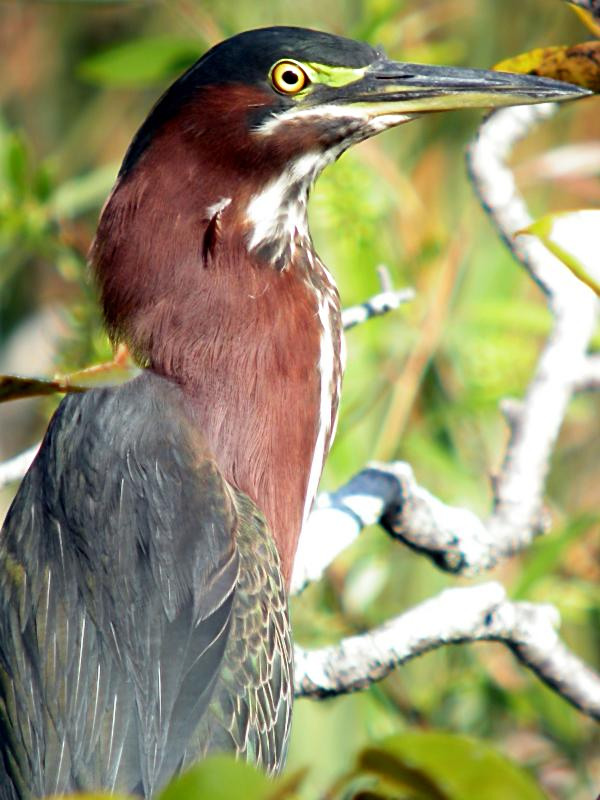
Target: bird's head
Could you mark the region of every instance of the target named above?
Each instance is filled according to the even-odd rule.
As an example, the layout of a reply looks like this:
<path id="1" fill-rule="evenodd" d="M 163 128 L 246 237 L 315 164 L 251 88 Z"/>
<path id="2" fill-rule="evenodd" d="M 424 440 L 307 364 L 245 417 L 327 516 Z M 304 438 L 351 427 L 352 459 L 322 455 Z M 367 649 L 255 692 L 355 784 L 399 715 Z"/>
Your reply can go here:
<path id="1" fill-rule="evenodd" d="M 215 46 L 174 83 L 161 98 L 134 139 L 121 170 L 125 173 L 131 169 L 164 126 L 178 118 L 187 125 L 190 137 L 211 137 L 211 158 L 220 165 L 245 169 L 244 179 L 256 181 L 287 169 L 293 179 L 295 161 L 299 158 L 325 165 L 354 143 L 425 113 L 472 107 L 483 108 L 569 99 L 588 94 L 586 90 L 564 83 L 538 77 L 483 70 L 407 63 L 389 60 L 380 48 L 323 32 L 291 27 L 275 27 L 244 32 Z"/>
<path id="2" fill-rule="evenodd" d="M 92 256 L 102 291 L 107 321 L 116 336 L 130 308 L 151 305 L 177 288 L 186 293 L 192 290 L 181 274 L 187 269 L 197 281 L 197 261 L 209 262 L 219 249 L 238 265 L 266 265 L 284 271 L 309 242 L 305 210 L 309 189 L 320 171 L 354 143 L 425 113 L 470 107 L 485 107 L 568 99 L 587 94 L 585 90 L 549 79 L 481 70 L 391 62 L 379 48 L 326 33 L 291 27 L 275 27 L 244 32 L 212 48 L 165 92 L 135 136 L 123 162 L 117 185 L 104 211 Z"/>

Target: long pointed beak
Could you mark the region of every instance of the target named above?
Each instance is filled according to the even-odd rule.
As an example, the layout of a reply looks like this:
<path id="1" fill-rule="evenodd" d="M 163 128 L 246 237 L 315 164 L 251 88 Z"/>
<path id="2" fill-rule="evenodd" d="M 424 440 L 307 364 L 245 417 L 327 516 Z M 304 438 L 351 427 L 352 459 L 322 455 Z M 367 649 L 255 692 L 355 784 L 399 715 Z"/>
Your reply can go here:
<path id="1" fill-rule="evenodd" d="M 375 115 L 408 114 L 467 108 L 485 108 L 575 99 L 591 94 L 588 90 L 566 83 L 530 75 L 516 74 L 477 69 L 458 68 L 396 62 L 382 59 L 369 67 L 360 81 L 347 85 L 347 96 L 339 98 L 343 104 L 368 106 Z"/>

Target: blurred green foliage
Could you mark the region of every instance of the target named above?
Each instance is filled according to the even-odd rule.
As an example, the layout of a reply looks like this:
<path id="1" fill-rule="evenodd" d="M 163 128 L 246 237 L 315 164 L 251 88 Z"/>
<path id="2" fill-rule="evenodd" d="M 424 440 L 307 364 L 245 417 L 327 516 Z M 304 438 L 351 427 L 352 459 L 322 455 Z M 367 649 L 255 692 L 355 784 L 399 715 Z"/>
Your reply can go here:
<path id="1" fill-rule="evenodd" d="M 334 0 L 322 2 L 196 0 L 97 2 L 3 3 L 0 17 L 0 366 L 27 335 L 30 349 L 13 370 L 28 375 L 41 341 L 52 340 L 54 355 L 44 372 L 71 371 L 108 358 L 110 351 L 84 263 L 99 212 L 131 136 L 169 80 L 207 46 L 241 29 L 270 24 L 300 24 L 382 43 L 394 58 L 486 66 L 532 47 L 583 40 L 585 32 L 561 0 Z M 540 294 L 513 262 L 474 199 L 465 176 L 463 150 L 481 115 L 475 112 L 431 116 L 372 140 L 349 152 L 319 179 L 310 204 L 311 229 L 320 253 L 337 277 L 346 306 L 377 292 L 376 265 L 387 263 L 397 286 L 413 285 L 419 294 L 410 307 L 352 331 L 338 436 L 322 484 L 337 486 L 374 457 L 410 460 L 420 482 L 445 499 L 485 514 L 491 500 L 490 481 L 502 455 L 507 432 L 497 409 L 501 397 L 522 394 L 551 321 Z M 600 785 L 599 729 L 521 669 L 499 645 L 483 645 L 435 651 L 409 664 L 369 691 L 321 703 L 297 702 L 288 765 L 281 792 L 260 795 L 264 781 L 232 768 L 215 767 L 223 781 L 243 780 L 245 789 L 225 796 L 255 797 L 359 797 L 536 798 L 590 800 Z M 572 404 L 552 462 L 547 498 L 553 531 L 528 552 L 494 572 L 514 596 L 558 605 L 567 643 L 592 664 L 600 668 L 599 536 L 598 489 L 600 482 L 598 399 L 582 395 Z M 293 627 L 301 643 L 316 646 L 374 625 L 449 585 L 452 580 L 372 529 L 332 566 L 326 579 L 292 602 Z M 597 175 L 550 182 L 533 181 L 526 162 L 553 146 L 600 137 L 598 99 L 565 109 L 519 148 L 519 173 L 534 215 L 600 203 Z M 39 435 L 51 410 L 48 399 L 24 407 L 22 448 Z M 58 332 L 48 330 L 44 312 L 52 307 L 61 317 Z M 0 431 L 15 426 L 0 410 Z M 371 776 L 365 783 L 354 784 L 356 769 Z M 511 757 L 522 769 L 512 768 L 493 750 Z M 173 800 L 186 794 L 174 788 L 164 797 Z M 302 782 L 294 776 L 309 767 Z"/>
<path id="2" fill-rule="evenodd" d="M 487 744 L 469 737 L 435 731 L 419 731 L 392 736 L 357 753 L 351 768 L 327 788 L 326 797 L 332 800 L 437 800 L 503 800 L 510 798 L 521 800 L 545 800 L 546 796 L 527 772 L 513 764 Z M 231 800 L 238 797 L 247 800 L 299 800 L 299 792 L 306 776 L 305 769 L 271 779 L 251 765 L 236 761 L 230 756 L 213 756 L 174 779 L 159 796 L 158 800 Z M 102 800 L 111 796 L 100 794 L 77 795 L 78 800 Z"/>
<path id="3" fill-rule="evenodd" d="M 205 48 L 199 40 L 187 40 L 172 36 L 154 36 L 143 38 L 112 47 L 86 59 L 80 63 L 79 73 L 83 79 L 107 87 L 134 87 L 151 86 L 170 77 L 175 77 L 183 71 L 201 55 Z"/>
<path id="4" fill-rule="evenodd" d="M 233 798 L 244 798 L 244 800 L 295 800 L 298 796 L 296 791 L 303 779 L 303 771 L 271 779 L 250 765 L 236 761 L 227 756 L 215 756 L 205 762 L 196 765 L 186 773 L 173 780 L 169 786 L 161 793 L 159 800 L 220 800 L 229 800 Z"/>

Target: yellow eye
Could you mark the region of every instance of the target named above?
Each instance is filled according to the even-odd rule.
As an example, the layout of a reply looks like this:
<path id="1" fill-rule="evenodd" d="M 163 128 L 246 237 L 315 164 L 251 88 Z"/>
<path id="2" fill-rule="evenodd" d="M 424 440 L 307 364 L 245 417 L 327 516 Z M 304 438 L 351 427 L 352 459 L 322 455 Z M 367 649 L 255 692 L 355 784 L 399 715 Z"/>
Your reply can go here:
<path id="1" fill-rule="evenodd" d="M 285 60 L 277 63 L 271 70 L 271 80 L 274 87 L 279 91 L 285 94 L 291 95 L 297 93 L 304 88 L 308 81 L 308 77 L 300 65 L 292 61 Z"/>

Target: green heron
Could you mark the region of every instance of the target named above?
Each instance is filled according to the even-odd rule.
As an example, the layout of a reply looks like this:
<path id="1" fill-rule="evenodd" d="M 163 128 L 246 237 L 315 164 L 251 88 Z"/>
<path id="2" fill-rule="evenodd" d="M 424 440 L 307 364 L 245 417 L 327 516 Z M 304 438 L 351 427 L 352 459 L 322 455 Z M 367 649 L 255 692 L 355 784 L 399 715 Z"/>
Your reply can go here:
<path id="1" fill-rule="evenodd" d="M 150 796 L 175 773 L 211 751 L 231 751 L 273 773 L 281 767 L 287 747 L 293 698 L 292 655 L 286 594 L 299 535 L 310 509 L 335 427 L 344 357 L 338 291 L 312 245 L 305 214 L 310 187 L 322 169 L 351 145 L 424 112 L 567 99 L 586 93 L 572 86 L 529 76 L 391 62 L 380 49 L 325 33 L 284 27 L 245 32 L 214 47 L 164 93 L 134 138 L 101 216 L 91 255 L 108 331 L 114 343 L 126 343 L 144 370 L 123 386 L 100 388 L 64 399 L 51 421 L 42 446 L 7 515 L 0 545 L 0 799 L 5 800 L 102 787 Z"/>

